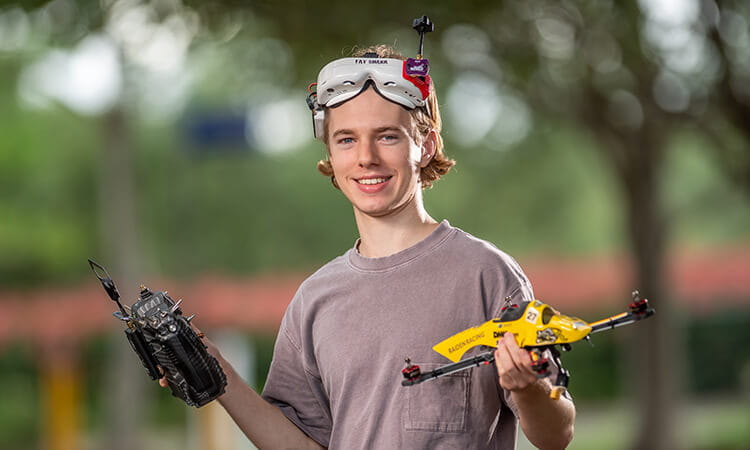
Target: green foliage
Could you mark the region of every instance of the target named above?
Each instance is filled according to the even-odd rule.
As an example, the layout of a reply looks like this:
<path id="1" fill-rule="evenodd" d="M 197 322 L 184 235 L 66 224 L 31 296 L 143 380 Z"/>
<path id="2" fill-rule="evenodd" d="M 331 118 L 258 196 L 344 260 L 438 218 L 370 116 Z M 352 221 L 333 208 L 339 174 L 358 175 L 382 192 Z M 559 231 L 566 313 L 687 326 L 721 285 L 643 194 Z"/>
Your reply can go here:
<path id="1" fill-rule="evenodd" d="M 256 371 L 255 375 L 259 385 L 254 386 L 257 392 L 262 392 L 270 367 L 273 355 L 273 347 L 275 342 L 275 338 L 271 336 L 257 335 L 252 337 L 254 343 L 254 347 L 256 358 Z"/>
<path id="2" fill-rule="evenodd" d="M 676 135 L 671 144 L 664 176 L 664 188 L 667 199 L 668 216 L 675 229 L 676 241 L 690 241 L 699 236 L 698 241 L 707 246 L 714 243 L 725 244 L 747 237 L 750 214 L 748 192 L 737 189 L 737 185 L 723 173 L 720 167 L 714 164 L 713 157 L 705 152 L 706 142 L 690 130 Z"/>
<path id="3" fill-rule="evenodd" d="M 0 410 L 0 446 L 4 448 L 25 449 L 36 437 L 41 424 L 38 390 L 37 369 L 28 354 L 28 349 L 18 346 L 3 352 L 0 358 L 0 385 L 3 393 L 2 406 Z"/>
<path id="4" fill-rule="evenodd" d="M 4 119 L 0 123 L 0 191 L 0 286 L 21 286 L 69 279 L 77 275 L 74 265 L 85 259 L 84 255 L 95 245 L 91 232 L 96 222 L 94 205 L 97 193 L 95 124 L 72 115 L 61 109 L 38 113 L 20 109 L 10 91 L 0 90 L 0 106 Z"/>
<path id="5" fill-rule="evenodd" d="M 735 395 L 748 387 L 741 384 L 748 382 L 741 377 L 747 377 L 750 369 L 750 351 L 746 348 L 750 339 L 750 313 L 746 310 L 718 311 L 694 321 L 687 336 L 686 349 L 690 354 L 688 359 L 689 387 L 690 392 L 698 392 Z M 746 397 L 750 392 L 745 392 Z"/>
<path id="6" fill-rule="evenodd" d="M 283 94 L 304 97 L 304 87 L 324 60 L 348 53 L 345 43 L 389 42 L 409 54 L 417 39 L 403 18 L 429 13 L 439 26 L 427 43 L 446 120 L 455 101 L 449 94 L 455 80 L 467 72 L 484 74 L 502 92 L 514 92 L 532 111 L 530 136 L 514 145 L 497 142 L 491 134 L 471 146 L 449 126 L 445 131 L 448 153 L 459 161 L 456 169 L 424 194 L 429 211 L 517 256 L 534 253 L 586 255 L 621 249 L 625 243 L 623 202 L 617 175 L 590 122 L 580 118 L 586 104 L 574 101 L 589 83 L 597 90 L 621 89 L 619 82 L 597 77 L 592 68 L 608 59 L 588 47 L 591 36 L 599 36 L 621 54 L 628 69 L 646 80 L 657 62 L 642 55 L 636 41 L 622 40 L 640 12 L 630 5 L 572 3 L 536 12 L 552 15 L 551 22 L 538 23 L 534 5 L 516 4 L 457 6 L 451 1 L 399 5 L 397 18 L 390 7 L 331 7 L 323 17 L 307 5 L 248 7 L 232 4 L 220 7 L 188 2 L 202 24 L 186 56 L 191 80 L 185 104 L 237 111 Z M 183 276 L 213 271 L 237 275 L 276 271 L 309 271 L 347 249 L 357 237 L 349 204 L 313 168 L 324 152 L 321 144 L 311 142 L 286 155 L 273 155 L 244 148 L 232 153 L 199 154 L 184 140 L 180 115 L 157 122 L 143 111 L 149 104 L 140 95 L 146 73 L 126 57 L 121 71 L 125 79 L 123 102 L 136 168 L 137 227 L 144 271 Z M 77 116 L 60 106 L 39 110 L 20 103 L 17 86 L 24 69 L 47 49 L 83 37 L 86 30 L 99 30 L 112 5 L 97 7 L 78 1 L 71 11 L 88 10 L 66 23 L 55 24 L 55 31 L 0 59 L 0 133 L 0 285 L 21 287 L 72 281 L 88 276 L 85 258 L 102 251 L 104 239 L 118 239 L 101 229 L 100 168 L 106 124 L 100 119 Z M 688 127 L 662 129 L 672 137 L 666 167 L 667 205 L 680 242 L 744 239 L 747 235 L 750 212 L 736 185 L 728 182 L 714 153 L 706 150 L 715 142 L 695 139 L 703 131 Z M 548 53 L 553 50 L 535 28 L 556 24 L 580 33 L 580 51 L 557 63 Z M 192 21 L 184 6 L 165 4 L 154 6 L 152 26 L 177 15 Z M 454 46 L 478 54 L 483 65 L 461 62 Z M 573 19 L 573 11 L 590 20 L 585 30 Z M 742 132 L 733 132 L 734 142 L 744 142 Z"/>
<path id="7" fill-rule="evenodd" d="M 470 232 L 491 241 L 512 254 L 540 253 L 557 254 L 583 254 L 611 250 L 622 244 L 618 227 L 620 219 L 619 201 L 611 179 L 599 157 L 581 135 L 573 130 L 550 126 L 546 132 L 536 135 L 514 148 L 461 148 L 458 143 L 450 146 L 457 149 L 453 156 L 459 161 L 454 172 L 438 183 L 437 193 L 427 193 L 427 205 Z M 451 197 L 444 200 L 443 194 Z"/>
<path id="8" fill-rule="evenodd" d="M 725 396 L 747 396 L 747 378 L 750 367 L 750 352 L 745 348 L 750 340 L 750 311 L 739 309 L 723 311 L 715 311 L 698 316 L 692 314 L 684 325 L 686 359 L 687 367 L 673 369 L 684 378 L 690 397 L 707 398 Z M 628 366 L 631 356 L 627 350 L 629 344 L 628 333 L 602 333 L 591 337 L 591 346 L 583 341 L 573 345 L 570 352 L 562 353 L 562 361 L 571 374 L 570 390 L 576 401 L 593 402 L 609 401 L 638 388 L 627 384 Z M 630 333 L 638 331 L 631 328 Z"/>
<path id="9" fill-rule="evenodd" d="M 621 393 L 622 383 L 622 374 L 623 361 L 627 356 L 625 350 L 618 347 L 615 334 L 603 334 L 592 337 L 591 343 L 580 342 L 573 346 L 570 352 L 562 353 L 562 360 L 565 367 L 569 370 L 571 378 L 569 386 L 570 391 L 575 401 L 598 401 L 615 398 Z"/>
<path id="10" fill-rule="evenodd" d="M 158 266 L 172 273 L 185 275 L 207 270 L 216 270 L 235 275 L 273 270 L 308 270 L 344 251 L 356 238 L 351 219 L 351 206 L 339 199 L 340 195 L 315 169 L 317 152 L 309 149 L 297 154 L 274 158 L 257 154 L 239 154 L 227 156 L 192 156 L 173 148 L 173 150 L 146 156 L 143 173 L 163 173 L 169 176 L 142 177 L 140 207 L 144 226 L 148 231 L 148 250 L 156 257 Z"/>

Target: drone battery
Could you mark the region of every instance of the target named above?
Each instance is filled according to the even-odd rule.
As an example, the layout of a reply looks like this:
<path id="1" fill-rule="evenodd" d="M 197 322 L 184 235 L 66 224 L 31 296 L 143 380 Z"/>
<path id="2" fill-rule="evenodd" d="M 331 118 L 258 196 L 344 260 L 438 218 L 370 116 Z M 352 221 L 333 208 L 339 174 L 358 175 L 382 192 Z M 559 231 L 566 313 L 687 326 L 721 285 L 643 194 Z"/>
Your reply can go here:
<path id="1" fill-rule="evenodd" d="M 208 353 L 206 347 L 183 315 L 177 303 L 172 300 L 166 292 L 155 291 L 143 288 L 138 301 L 131 308 L 133 319 L 142 333 L 143 341 L 150 350 L 148 354 L 153 360 L 154 365 L 161 368 L 172 392 L 173 396 L 180 398 L 189 405 L 199 407 L 209 402 L 225 392 L 226 377 L 215 358 Z"/>
<path id="2" fill-rule="evenodd" d="M 166 378 L 174 396 L 184 399 L 189 405 L 202 406 L 222 394 L 225 390 L 226 378 L 217 361 L 206 352 L 204 345 L 186 322 L 183 320 L 176 323 L 177 331 L 158 338 L 158 343 L 154 341 L 155 355 L 166 372 Z"/>
<path id="3" fill-rule="evenodd" d="M 125 332 L 127 338 L 131 346 L 140 359 L 143 365 L 151 379 L 155 380 L 161 377 L 157 366 L 157 362 L 149 348 L 147 343 L 143 335 L 140 331 L 131 329 L 126 329 Z"/>

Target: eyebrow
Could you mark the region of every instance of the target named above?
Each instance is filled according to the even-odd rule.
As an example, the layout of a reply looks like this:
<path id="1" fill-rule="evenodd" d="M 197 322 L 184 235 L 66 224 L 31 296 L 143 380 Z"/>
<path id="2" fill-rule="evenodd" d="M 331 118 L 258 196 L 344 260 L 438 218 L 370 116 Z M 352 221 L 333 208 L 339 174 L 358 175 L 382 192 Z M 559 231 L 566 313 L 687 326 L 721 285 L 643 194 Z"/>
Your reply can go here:
<path id="1" fill-rule="evenodd" d="M 375 129 L 376 134 L 377 133 L 388 132 L 388 131 L 393 132 L 403 133 L 404 132 L 402 128 L 403 127 L 393 126 L 383 126 L 385 127 L 380 127 Z"/>
<path id="2" fill-rule="evenodd" d="M 333 138 L 334 138 L 340 135 L 350 134 L 354 134 L 352 130 L 348 129 L 338 129 L 330 136 Z"/>
<path id="3" fill-rule="evenodd" d="M 392 126 L 386 126 L 375 128 L 374 131 L 376 133 L 391 132 L 406 133 L 401 127 L 390 125 Z M 346 135 L 355 134 L 353 130 L 349 129 L 338 129 L 331 135 L 332 139 L 340 135 Z"/>

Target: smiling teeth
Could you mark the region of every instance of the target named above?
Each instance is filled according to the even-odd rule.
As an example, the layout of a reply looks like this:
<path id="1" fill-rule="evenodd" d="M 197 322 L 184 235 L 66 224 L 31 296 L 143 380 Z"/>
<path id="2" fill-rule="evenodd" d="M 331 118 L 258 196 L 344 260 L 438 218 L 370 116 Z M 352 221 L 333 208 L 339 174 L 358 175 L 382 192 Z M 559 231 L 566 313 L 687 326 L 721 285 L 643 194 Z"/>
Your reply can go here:
<path id="1" fill-rule="evenodd" d="M 372 178 L 368 179 L 361 179 L 356 181 L 360 184 L 370 185 L 382 183 L 386 181 L 388 179 L 384 178 Z"/>

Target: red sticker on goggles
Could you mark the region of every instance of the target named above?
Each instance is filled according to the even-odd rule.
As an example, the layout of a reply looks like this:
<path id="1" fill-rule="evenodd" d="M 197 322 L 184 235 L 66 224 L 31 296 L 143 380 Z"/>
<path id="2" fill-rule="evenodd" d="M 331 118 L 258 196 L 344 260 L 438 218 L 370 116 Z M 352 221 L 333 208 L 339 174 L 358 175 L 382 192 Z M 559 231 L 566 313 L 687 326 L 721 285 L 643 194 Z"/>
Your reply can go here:
<path id="1" fill-rule="evenodd" d="M 419 89 L 422 95 L 422 100 L 426 100 L 429 94 L 431 79 L 427 74 L 429 70 L 429 61 L 426 59 L 419 59 L 409 58 L 403 62 L 402 75 L 404 79 L 409 81 Z"/>

